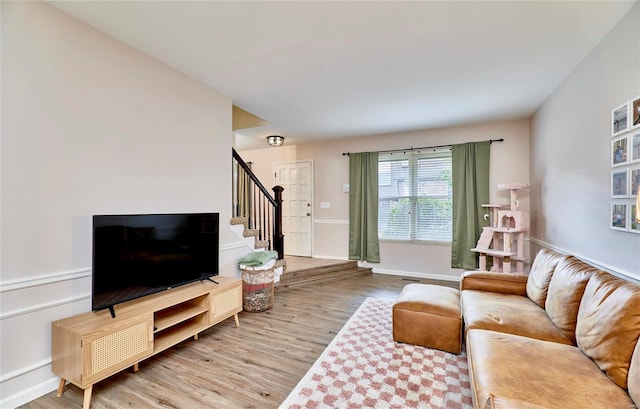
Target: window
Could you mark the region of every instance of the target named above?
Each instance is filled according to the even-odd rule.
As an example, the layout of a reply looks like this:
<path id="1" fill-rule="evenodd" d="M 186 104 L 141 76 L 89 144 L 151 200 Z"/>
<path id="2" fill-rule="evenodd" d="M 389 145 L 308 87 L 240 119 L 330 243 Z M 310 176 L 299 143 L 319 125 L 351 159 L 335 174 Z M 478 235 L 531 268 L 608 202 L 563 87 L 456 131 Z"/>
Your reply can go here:
<path id="1" fill-rule="evenodd" d="M 380 239 L 451 242 L 452 225 L 452 206 L 451 151 L 445 152 L 396 154 L 379 154 L 379 200 L 378 233 Z"/>

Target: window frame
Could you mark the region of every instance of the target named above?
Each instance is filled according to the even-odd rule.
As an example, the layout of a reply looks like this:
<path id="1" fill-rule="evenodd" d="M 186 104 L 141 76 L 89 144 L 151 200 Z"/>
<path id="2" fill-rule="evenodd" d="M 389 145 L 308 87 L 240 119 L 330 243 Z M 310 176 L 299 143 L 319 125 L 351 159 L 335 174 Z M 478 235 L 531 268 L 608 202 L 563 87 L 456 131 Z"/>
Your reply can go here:
<path id="1" fill-rule="evenodd" d="M 452 244 L 452 234 L 447 240 L 428 240 L 415 238 L 418 231 L 418 215 L 417 208 L 419 199 L 432 196 L 420 196 L 417 194 L 419 189 L 418 181 L 418 160 L 425 159 L 452 158 L 451 149 L 441 149 L 428 152 L 423 152 L 387 153 L 381 152 L 378 159 L 378 163 L 383 162 L 389 162 L 393 160 L 408 160 L 408 170 L 410 195 L 404 196 L 388 196 L 384 197 L 380 195 L 380 183 L 378 183 L 379 192 L 378 203 L 382 200 L 406 198 L 409 199 L 410 212 L 409 221 L 409 233 L 410 237 L 405 239 L 401 238 L 385 237 L 381 236 L 379 228 L 378 233 L 379 242 L 414 244 L 418 244 L 450 247 Z M 453 200 L 451 182 L 449 183 L 447 197 L 450 199 L 451 205 Z M 377 218 L 380 220 L 380 213 Z"/>

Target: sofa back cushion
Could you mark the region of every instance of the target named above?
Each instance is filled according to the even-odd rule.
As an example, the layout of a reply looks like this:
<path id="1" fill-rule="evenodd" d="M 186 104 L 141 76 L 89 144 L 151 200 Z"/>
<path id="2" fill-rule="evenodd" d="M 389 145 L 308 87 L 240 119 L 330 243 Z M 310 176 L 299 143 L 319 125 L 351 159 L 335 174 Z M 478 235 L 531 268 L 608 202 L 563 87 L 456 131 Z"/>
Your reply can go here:
<path id="1" fill-rule="evenodd" d="M 575 344 L 575 333 L 578 310 L 583 296 L 586 285 L 591 276 L 600 270 L 572 256 L 569 256 L 559 261 L 555 269 L 549 284 L 545 307 L 546 313 L 555 324 L 571 342 Z"/>
<path id="2" fill-rule="evenodd" d="M 629 370 L 628 381 L 628 391 L 636 406 L 640 408 L 640 340 L 637 340 L 635 350 L 633 354 Z"/>
<path id="3" fill-rule="evenodd" d="M 567 257 L 546 249 L 541 249 L 537 254 L 535 258 L 529 274 L 526 289 L 526 293 L 528 297 L 542 308 L 544 308 L 549 284 L 556 266 L 560 260 Z"/>
<path id="4" fill-rule="evenodd" d="M 576 339 L 578 347 L 588 356 L 620 387 L 626 389 L 631 358 L 640 333 L 640 286 L 630 283 L 604 272 L 598 272 L 592 276 L 586 286 L 578 312 L 576 330 Z"/>

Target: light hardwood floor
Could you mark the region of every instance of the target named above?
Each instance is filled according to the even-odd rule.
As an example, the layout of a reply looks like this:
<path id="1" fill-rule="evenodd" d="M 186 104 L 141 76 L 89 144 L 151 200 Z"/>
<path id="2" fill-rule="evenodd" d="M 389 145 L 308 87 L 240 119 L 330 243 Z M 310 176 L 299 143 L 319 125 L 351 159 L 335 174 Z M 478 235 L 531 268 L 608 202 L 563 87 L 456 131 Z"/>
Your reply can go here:
<path id="1" fill-rule="evenodd" d="M 395 276 L 372 274 L 297 288 L 276 290 L 274 309 L 260 313 L 240 313 L 240 328 L 235 328 L 232 318 L 201 333 L 197 341 L 188 340 L 160 354 L 140 363 L 138 372 L 126 370 L 94 385 L 91 409 L 122 408 L 156 408 L 187 409 L 210 408 L 277 408 L 307 371 L 344 324 L 366 297 L 395 299 L 404 285 L 414 281 Z M 52 392 L 21 407 L 28 409 L 82 408 L 82 390 L 68 384 L 63 396 L 59 398 Z M 458 287 L 457 283 L 421 280 L 426 282 Z"/>

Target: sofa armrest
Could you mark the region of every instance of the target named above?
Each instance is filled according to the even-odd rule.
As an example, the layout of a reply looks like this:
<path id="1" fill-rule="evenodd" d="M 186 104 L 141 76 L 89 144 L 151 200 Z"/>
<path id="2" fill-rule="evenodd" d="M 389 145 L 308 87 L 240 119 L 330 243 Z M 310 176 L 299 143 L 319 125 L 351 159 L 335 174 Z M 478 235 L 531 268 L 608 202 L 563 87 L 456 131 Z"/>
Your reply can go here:
<path id="1" fill-rule="evenodd" d="M 534 404 L 517 400 L 501 397 L 494 396 L 492 393 L 487 400 L 485 404 L 484 409 L 545 409 L 544 407 Z"/>
<path id="2" fill-rule="evenodd" d="M 464 273 L 461 279 L 460 290 L 477 290 L 526 296 L 526 288 L 528 275 L 507 273 L 480 271 L 469 271 Z"/>

